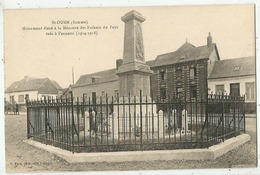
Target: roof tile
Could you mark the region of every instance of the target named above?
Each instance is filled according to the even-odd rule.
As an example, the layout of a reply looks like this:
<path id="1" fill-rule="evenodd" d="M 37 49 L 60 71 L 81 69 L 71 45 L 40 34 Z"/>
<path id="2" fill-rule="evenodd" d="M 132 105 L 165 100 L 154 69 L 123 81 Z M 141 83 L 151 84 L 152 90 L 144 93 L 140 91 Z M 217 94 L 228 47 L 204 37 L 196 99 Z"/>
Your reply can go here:
<path id="1" fill-rule="evenodd" d="M 203 59 L 208 58 L 216 47 L 216 45 L 214 42 L 211 47 L 206 46 L 208 45 L 196 47 L 191 44 L 187 42 L 174 52 L 166 53 L 167 54 L 158 55 L 153 66 L 154 67 L 160 66 L 173 64 L 190 61 Z"/>
<path id="2" fill-rule="evenodd" d="M 219 78 L 234 77 L 238 76 L 255 75 L 256 72 L 255 67 L 255 57 L 253 56 L 249 57 L 245 57 L 232 59 L 220 60 L 215 62 L 214 65 L 213 69 L 209 77 L 209 79 Z"/>
<path id="3" fill-rule="evenodd" d="M 98 81 L 94 83 L 102 83 L 106 82 L 119 80 L 119 78 L 116 74 L 116 70 L 118 69 L 113 68 L 115 69 L 111 69 L 90 74 L 82 75 L 81 75 L 79 79 L 74 86 L 75 87 L 79 86 L 83 86 L 93 84 L 92 82 L 92 78 L 98 78 Z"/>
<path id="4" fill-rule="evenodd" d="M 45 84 L 46 81 L 51 81 L 48 78 L 37 78 L 27 77 L 19 81 L 17 81 L 10 85 L 5 91 L 6 93 L 17 92 L 28 91 L 37 90 L 42 87 L 41 86 Z M 54 88 L 60 87 L 57 82 L 51 80 L 52 85 L 56 87 Z M 48 88 L 47 86 L 44 88 Z"/>

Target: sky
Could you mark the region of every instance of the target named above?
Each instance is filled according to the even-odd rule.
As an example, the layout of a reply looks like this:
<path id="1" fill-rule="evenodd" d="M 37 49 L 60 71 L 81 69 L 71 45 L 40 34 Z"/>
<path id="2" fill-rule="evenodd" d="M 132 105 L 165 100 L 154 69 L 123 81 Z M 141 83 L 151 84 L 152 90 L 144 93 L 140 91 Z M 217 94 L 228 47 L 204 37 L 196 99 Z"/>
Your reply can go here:
<path id="1" fill-rule="evenodd" d="M 124 27 L 124 22 L 120 20 L 123 15 L 132 10 L 140 12 L 147 20 L 142 23 L 145 58 L 146 61 L 155 59 L 157 55 L 174 51 L 187 41 L 196 46 L 206 45 L 208 33 L 211 32 L 213 42 L 217 44 L 218 49 L 221 59 L 228 59 L 240 57 L 255 56 L 255 46 L 254 5 L 213 5 L 211 6 L 185 6 L 151 7 L 101 8 L 49 9 L 9 10 L 4 10 L 4 75 L 5 89 L 15 81 L 18 81 L 27 76 L 43 78 L 47 77 L 58 82 L 64 88 L 68 87 L 72 82 L 72 66 L 74 70 L 75 83 L 81 75 L 92 73 L 108 69 L 115 68 L 116 60 L 123 57 Z M 85 30 L 88 31 L 98 31 L 98 35 L 85 36 L 46 35 L 46 30 L 37 31 L 35 30 L 22 30 L 23 27 L 57 27 L 62 25 L 52 24 L 52 21 L 87 21 L 89 26 L 108 26 L 108 29 L 94 30 Z"/>

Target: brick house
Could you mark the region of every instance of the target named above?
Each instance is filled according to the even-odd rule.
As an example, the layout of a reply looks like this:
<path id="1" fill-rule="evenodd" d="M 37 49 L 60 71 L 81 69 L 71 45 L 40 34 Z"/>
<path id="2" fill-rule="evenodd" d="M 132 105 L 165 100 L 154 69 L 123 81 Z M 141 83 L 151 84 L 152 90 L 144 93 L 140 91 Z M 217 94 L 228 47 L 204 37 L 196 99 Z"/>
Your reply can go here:
<path id="1" fill-rule="evenodd" d="M 207 38 L 207 45 L 196 47 L 191 44 L 187 42 L 174 52 L 158 55 L 154 61 L 150 63 L 152 69 L 154 73 L 151 77 L 151 88 L 153 99 L 158 99 L 162 100 L 167 101 L 174 97 L 182 98 L 186 97 L 186 99 L 199 97 L 205 98 L 207 94 L 208 90 L 207 83 L 207 78 L 210 74 L 213 68 L 214 62 L 220 60 L 216 43 L 212 43 L 212 38 L 209 33 L 209 35 Z"/>

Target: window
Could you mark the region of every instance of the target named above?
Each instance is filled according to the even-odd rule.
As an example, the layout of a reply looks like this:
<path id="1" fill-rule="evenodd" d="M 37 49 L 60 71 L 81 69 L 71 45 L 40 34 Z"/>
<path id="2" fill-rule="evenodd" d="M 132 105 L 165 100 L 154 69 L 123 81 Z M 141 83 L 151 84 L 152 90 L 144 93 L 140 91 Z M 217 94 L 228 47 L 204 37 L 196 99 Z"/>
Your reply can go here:
<path id="1" fill-rule="evenodd" d="M 177 87 L 176 90 L 178 99 L 179 98 L 181 98 L 182 97 L 183 89 L 182 87 Z"/>
<path id="2" fill-rule="evenodd" d="M 15 96 L 10 96 L 9 99 L 10 103 L 14 103 L 15 102 L 14 97 Z"/>
<path id="3" fill-rule="evenodd" d="M 95 106 L 96 102 L 96 92 L 92 92 L 92 104 L 94 104 Z"/>
<path id="4" fill-rule="evenodd" d="M 176 73 L 176 77 L 182 77 L 182 69 L 181 68 L 177 68 Z"/>
<path id="5" fill-rule="evenodd" d="M 238 83 L 233 83 L 231 84 L 230 85 L 230 95 L 235 96 L 240 96 L 240 84 Z"/>
<path id="6" fill-rule="evenodd" d="M 41 95 L 41 98 L 44 100 L 48 100 L 48 95 Z"/>
<path id="7" fill-rule="evenodd" d="M 113 99 L 118 100 L 119 96 L 119 91 L 118 90 L 114 90 L 116 91 L 113 93 L 115 93 L 114 97 L 116 97 Z"/>
<path id="8" fill-rule="evenodd" d="M 105 99 L 106 98 L 106 94 L 105 91 L 102 91 L 101 94 L 102 99 Z"/>
<path id="9" fill-rule="evenodd" d="M 29 94 L 26 94 L 25 97 L 26 100 L 29 100 Z"/>
<path id="10" fill-rule="evenodd" d="M 249 83 L 246 83 L 246 100 L 254 100 L 255 98 L 255 83 L 253 82 Z"/>
<path id="11" fill-rule="evenodd" d="M 83 98 L 85 102 L 88 101 L 87 93 L 83 93 Z"/>
<path id="12" fill-rule="evenodd" d="M 19 95 L 18 98 L 18 102 L 24 102 L 24 95 Z"/>
<path id="13" fill-rule="evenodd" d="M 234 66 L 233 72 L 234 71 L 239 71 L 240 70 L 240 66 Z"/>
<path id="14" fill-rule="evenodd" d="M 190 89 L 191 98 L 196 98 L 197 96 L 197 91 L 196 86 L 191 86 Z"/>
<path id="15" fill-rule="evenodd" d="M 192 68 L 190 68 L 190 79 L 195 79 L 196 75 L 196 68 L 194 67 Z"/>
<path id="16" fill-rule="evenodd" d="M 224 85 L 223 84 L 221 85 L 216 85 L 215 89 L 215 93 L 218 94 L 223 94 L 225 92 L 224 89 Z"/>
<path id="17" fill-rule="evenodd" d="M 97 83 L 100 79 L 100 77 L 98 76 L 92 76 L 91 79 L 92 83 Z"/>
<path id="18" fill-rule="evenodd" d="M 45 100 L 50 100 L 51 98 L 52 97 L 48 95 L 44 95 Z"/>
<path id="19" fill-rule="evenodd" d="M 160 77 L 161 81 L 164 81 L 165 79 L 165 71 L 161 71 L 160 73 Z"/>
<path id="20" fill-rule="evenodd" d="M 162 99 L 166 99 L 166 90 L 163 86 L 161 89 L 160 87 L 160 98 Z"/>

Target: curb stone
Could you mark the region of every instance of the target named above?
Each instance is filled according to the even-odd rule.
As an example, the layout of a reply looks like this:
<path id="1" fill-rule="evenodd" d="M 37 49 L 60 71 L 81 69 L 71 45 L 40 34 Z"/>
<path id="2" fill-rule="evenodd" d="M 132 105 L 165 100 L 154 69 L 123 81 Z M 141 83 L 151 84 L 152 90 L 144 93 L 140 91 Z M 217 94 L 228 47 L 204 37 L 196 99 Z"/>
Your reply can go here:
<path id="1" fill-rule="evenodd" d="M 87 153 L 73 153 L 69 151 L 58 148 L 50 145 L 46 145 L 32 140 L 24 140 L 23 142 L 33 146 L 49 152 L 55 154 L 55 155 L 64 159 L 69 163 L 92 162 L 120 162 L 139 161 L 143 161 L 166 160 L 214 160 L 219 157 L 231 150 L 238 147 L 242 145 L 250 140 L 250 134 L 243 134 L 236 137 L 226 140 L 226 141 L 208 148 L 198 149 L 189 149 L 167 150 L 145 151 L 114 152 L 109 152 Z"/>

